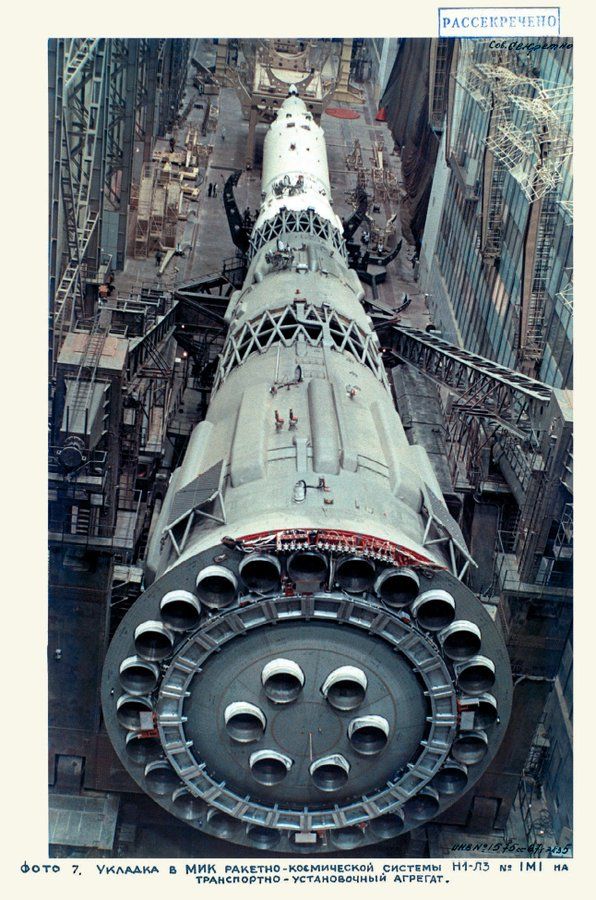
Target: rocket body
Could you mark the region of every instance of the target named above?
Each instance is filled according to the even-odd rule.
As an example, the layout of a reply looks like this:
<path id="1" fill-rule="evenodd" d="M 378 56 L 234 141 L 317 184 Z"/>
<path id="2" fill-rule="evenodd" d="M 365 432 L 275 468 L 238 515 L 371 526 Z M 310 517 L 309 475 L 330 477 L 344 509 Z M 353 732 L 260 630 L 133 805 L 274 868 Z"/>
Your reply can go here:
<path id="1" fill-rule="evenodd" d="M 227 312 L 229 332 L 218 369 L 213 397 L 205 421 L 198 425 L 169 499 L 222 460 L 227 474 L 222 490 L 226 512 L 226 526 L 207 528 L 205 522 L 189 537 L 184 555 L 192 554 L 220 534 L 246 535 L 278 528 L 335 528 L 386 540 L 427 560 L 443 564 L 444 556 L 422 546 L 426 522 L 421 513 L 423 483 L 439 496 L 441 492 L 423 447 L 410 446 L 392 400 L 376 335 L 361 304 L 364 292 L 355 272 L 347 267 L 341 221 L 332 208 L 324 134 L 297 96 L 288 97 L 265 138 L 262 183 L 263 200 L 251 240 L 251 261 L 244 287 L 233 295 Z M 159 573 L 167 563 L 163 557 L 155 565 Z M 299 485 L 303 480 L 308 484 L 303 500 Z M 322 478 L 326 488 L 310 488 Z"/>
<path id="2" fill-rule="evenodd" d="M 364 293 L 355 272 L 348 267 L 341 221 L 334 211 L 323 132 L 292 89 L 265 137 L 261 208 L 251 236 L 246 281 L 231 297 L 226 316 L 229 326 L 206 418 L 195 426 L 182 465 L 174 472 L 147 553 L 145 591 L 124 618 L 107 653 L 102 688 L 104 719 L 117 754 L 140 788 L 193 828 L 267 852 L 329 852 L 394 837 L 441 813 L 477 781 L 501 743 L 511 706 L 511 674 L 504 644 L 489 614 L 457 576 L 456 555 L 466 550 L 423 447 L 410 446 L 392 400 L 377 337 L 361 303 Z"/>

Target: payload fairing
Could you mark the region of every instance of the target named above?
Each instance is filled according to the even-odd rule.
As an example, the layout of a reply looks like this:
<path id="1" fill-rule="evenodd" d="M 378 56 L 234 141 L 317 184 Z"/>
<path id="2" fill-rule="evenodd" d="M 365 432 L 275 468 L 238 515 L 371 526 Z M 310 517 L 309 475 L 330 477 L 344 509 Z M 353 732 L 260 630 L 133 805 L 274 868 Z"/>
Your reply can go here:
<path id="1" fill-rule="evenodd" d="M 147 552 L 146 589 L 121 623 L 107 654 L 102 687 L 105 723 L 120 759 L 140 787 L 174 815 L 209 834 L 268 851 L 316 853 L 343 850 L 393 837 L 438 816 L 474 784 L 489 764 L 504 735 L 511 705 L 511 674 L 505 646 L 488 612 L 458 577 L 467 552 L 458 527 L 449 514 L 424 448 L 409 445 L 389 390 L 378 339 L 361 304 L 364 292 L 354 271 L 348 268 L 342 223 L 333 210 L 324 135 L 293 88 L 267 133 L 264 148 L 261 208 L 250 239 L 248 274 L 241 290 L 232 295 L 226 316 L 229 326 L 206 419 L 195 427 L 182 465 L 174 472 Z"/>

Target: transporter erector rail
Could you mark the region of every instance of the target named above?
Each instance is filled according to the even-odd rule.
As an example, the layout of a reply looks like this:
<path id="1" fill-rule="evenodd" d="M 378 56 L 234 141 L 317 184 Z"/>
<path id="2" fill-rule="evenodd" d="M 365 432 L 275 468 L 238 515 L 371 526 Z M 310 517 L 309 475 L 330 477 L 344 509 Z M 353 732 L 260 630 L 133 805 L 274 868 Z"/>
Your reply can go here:
<path id="1" fill-rule="evenodd" d="M 140 787 L 171 813 L 199 830 L 251 847 L 292 853 L 345 850 L 397 836 L 441 814 L 478 780 L 499 747 L 511 710 L 511 672 L 503 640 L 483 605 L 459 578 L 468 554 L 459 529 L 450 516 L 424 448 L 409 445 L 391 397 L 377 338 L 360 302 L 365 293 L 346 260 L 341 221 L 333 211 L 324 135 L 292 88 L 265 137 L 261 209 L 250 238 L 249 267 L 243 288 L 232 295 L 227 313 L 229 327 L 207 416 L 194 428 L 184 460 L 173 475 L 147 553 L 145 590 L 121 623 L 106 655 L 101 694 L 106 725 L 120 760 Z"/>

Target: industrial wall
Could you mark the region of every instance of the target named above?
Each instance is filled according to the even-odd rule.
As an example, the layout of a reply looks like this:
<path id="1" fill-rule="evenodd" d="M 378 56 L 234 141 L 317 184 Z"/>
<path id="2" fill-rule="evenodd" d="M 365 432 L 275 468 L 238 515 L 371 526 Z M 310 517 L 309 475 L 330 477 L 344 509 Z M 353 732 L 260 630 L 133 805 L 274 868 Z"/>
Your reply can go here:
<path id="1" fill-rule="evenodd" d="M 414 38 L 400 43 L 388 83 L 379 105 L 385 109 L 390 128 L 401 155 L 404 184 L 407 194 L 402 206 L 402 227 L 406 238 L 419 246 L 422 240 L 433 175 L 440 139 L 431 125 L 429 113 L 429 92 L 434 88 L 430 70 L 431 53 L 434 49 L 433 40 Z M 444 60 L 448 70 L 449 60 Z"/>
<path id="2" fill-rule="evenodd" d="M 569 161 L 563 161 L 559 185 L 541 196 L 529 196 L 520 180 L 529 161 L 513 157 L 498 169 L 487 147 L 501 100 L 494 94 L 491 111 L 464 87 L 469 61 L 460 56 L 455 72 L 454 95 L 449 111 L 444 151 L 448 167 L 439 161 L 433 177 L 433 214 L 427 221 L 421 255 L 421 287 L 429 296 L 429 304 L 437 324 L 445 328 L 445 335 L 470 350 L 512 367 L 520 364 L 520 349 L 528 332 L 540 330 L 532 358 L 532 374 L 551 385 L 564 388 L 572 386 L 572 176 Z M 553 52 L 532 53 L 532 75 L 552 95 L 571 86 L 571 51 Z M 490 52 L 482 42 L 474 48 L 473 61 L 492 65 Z M 519 130 L 545 127 L 527 117 L 519 122 Z M 523 302 L 529 307 L 528 321 L 524 324 Z M 553 100 L 553 112 L 560 115 L 560 102 Z"/>

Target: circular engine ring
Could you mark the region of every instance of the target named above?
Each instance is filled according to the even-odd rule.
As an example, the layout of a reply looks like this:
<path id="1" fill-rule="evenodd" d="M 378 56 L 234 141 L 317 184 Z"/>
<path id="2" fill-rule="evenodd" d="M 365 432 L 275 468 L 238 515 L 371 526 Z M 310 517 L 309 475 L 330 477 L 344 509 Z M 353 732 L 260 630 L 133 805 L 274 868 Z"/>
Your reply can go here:
<path id="1" fill-rule="evenodd" d="M 384 822 L 390 817 L 404 817 L 403 833 L 420 824 L 420 819 L 411 816 L 412 800 L 443 770 L 456 740 L 474 728 L 473 721 L 464 727 L 460 709 L 474 709 L 479 697 L 465 692 L 458 683 L 459 664 L 444 654 L 436 630 L 425 629 L 408 608 L 388 609 L 371 593 L 346 597 L 345 592 L 319 590 L 315 595 L 278 595 L 259 600 L 246 594 L 225 610 L 208 612 L 196 629 L 179 635 L 172 654 L 161 662 L 159 685 L 153 694 L 154 728 L 145 735 L 161 742 L 162 758 L 178 778 L 172 797 L 149 792 L 142 769 L 126 751 L 127 734 L 114 715 L 122 687 L 113 675 L 132 650 L 131 640 L 143 620 L 155 620 L 163 586 L 152 586 L 139 602 L 145 604 L 144 612 L 132 610 L 120 627 L 121 635 L 110 647 L 104 680 L 104 712 L 112 741 L 130 774 L 152 798 L 191 826 L 221 837 L 208 815 L 188 821 L 177 796 L 182 788 L 209 810 L 230 818 L 239 827 L 230 830 L 229 840 L 259 848 L 250 838 L 250 827 L 273 828 L 281 835 L 275 851 L 296 852 L 301 835 L 318 835 L 311 845 L 314 853 L 337 847 L 332 835 L 341 829 L 357 827 L 362 830 L 362 845 L 379 841 L 387 829 L 373 827 L 375 821 Z M 321 792 L 315 804 L 280 803 L 278 795 L 269 804 L 258 781 L 235 788 L 197 754 L 188 731 L 185 703 L 201 686 L 201 673 L 208 669 L 210 659 L 229 652 L 228 647 L 244 649 L 237 638 L 283 623 L 306 628 L 313 622 L 343 626 L 333 631 L 340 643 L 353 631 L 382 643 L 414 672 L 428 706 L 427 727 L 418 749 L 393 779 L 380 778 L 377 786 L 370 785 L 360 796 L 339 797 L 333 792 Z M 494 689 L 499 716 L 490 729 L 488 750 L 481 762 L 470 767 L 465 791 L 477 780 L 496 751 L 510 711 L 510 671 L 502 642 L 486 613 L 470 592 L 445 572 L 420 572 L 420 594 L 429 588 L 452 590 L 459 615 L 470 620 L 478 609 L 482 620 L 482 653 L 495 660 L 500 690 Z M 268 721 L 272 710 L 285 710 L 313 698 L 313 690 L 307 685 L 292 704 L 272 704 L 263 712 Z M 330 710 L 345 721 L 346 742 L 351 721 L 369 714 L 371 710 Z M 464 793 L 441 794 L 437 815 Z M 389 722 L 387 747 L 400 737 Z M 370 765 L 385 757 L 385 749 L 365 758 Z M 263 746 L 277 752 L 267 731 Z M 320 685 L 315 686 L 321 703 L 329 707 Z M 349 767 L 360 754 L 354 749 Z M 292 779 L 281 779 L 280 790 Z M 242 749 L 242 742 L 228 740 Z"/>

